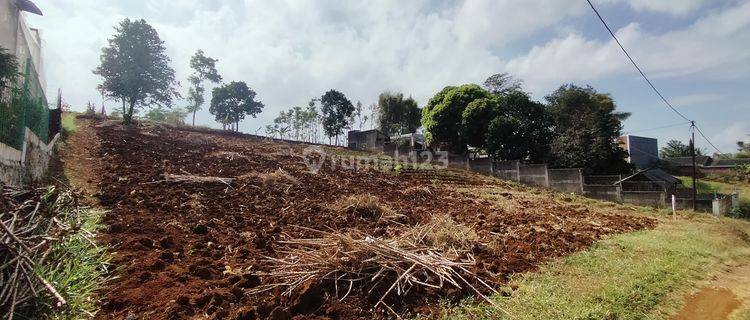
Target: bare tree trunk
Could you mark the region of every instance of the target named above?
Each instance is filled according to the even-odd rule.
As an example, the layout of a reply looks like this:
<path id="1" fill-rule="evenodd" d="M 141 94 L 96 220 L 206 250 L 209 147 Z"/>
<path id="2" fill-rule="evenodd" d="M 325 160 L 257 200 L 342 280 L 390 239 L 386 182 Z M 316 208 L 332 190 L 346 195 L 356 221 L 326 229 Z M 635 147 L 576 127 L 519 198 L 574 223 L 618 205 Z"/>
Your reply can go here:
<path id="1" fill-rule="evenodd" d="M 195 119 L 197 108 L 194 108 L 192 118 L 192 126 L 195 126 Z"/>

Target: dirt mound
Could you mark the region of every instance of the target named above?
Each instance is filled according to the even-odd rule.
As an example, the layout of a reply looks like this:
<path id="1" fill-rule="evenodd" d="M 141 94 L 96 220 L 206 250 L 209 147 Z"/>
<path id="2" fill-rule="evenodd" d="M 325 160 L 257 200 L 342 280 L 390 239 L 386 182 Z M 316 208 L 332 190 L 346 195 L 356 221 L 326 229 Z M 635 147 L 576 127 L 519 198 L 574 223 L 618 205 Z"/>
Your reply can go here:
<path id="1" fill-rule="evenodd" d="M 271 270 L 266 258 L 284 258 L 289 248 L 282 240 L 314 238 L 313 229 L 343 233 L 358 232 L 380 239 L 394 238 L 417 226 L 429 225 L 436 213 L 472 231 L 461 237 L 482 240 L 471 247 L 460 241 L 455 245 L 470 250 L 474 260 L 471 271 L 496 286 L 510 274 L 530 270 L 543 261 L 586 247 L 605 234 L 635 230 L 653 226 L 653 220 L 622 215 L 593 213 L 547 199 L 537 202 L 514 198 L 505 206 L 460 192 L 442 180 L 463 185 L 482 185 L 508 192 L 503 183 L 468 178 L 452 173 L 446 175 L 386 173 L 374 170 L 342 170 L 325 162 L 317 174 L 310 173 L 301 156 L 305 145 L 274 142 L 250 137 L 192 132 L 166 127 L 154 132 L 148 128 L 116 130 L 114 126 L 84 126 L 101 140 L 98 153 L 99 201 L 110 210 L 104 221 L 110 227 L 102 239 L 113 247 L 114 262 L 121 267 L 120 276 L 107 291 L 100 319 L 125 319 L 130 314 L 149 319 L 184 319 L 205 315 L 218 319 L 288 318 L 303 319 L 393 317 L 382 305 L 373 309 L 382 293 L 352 290 L 344 300 L 336 289 L 321 283 L 307 283 L 294 295 L 284 295 L 281 289 L 252 294 L 255 289 L 274 280 L 260 275 Z M 435 315 L 440 296 L 455 301 L 474 293 L 463 290 L 436 290 L 416 292 L 386 303 L 396 312 L 408 316 L 417 312 Z M 395 219 L 342 218 L 341 207 L 334 205 L 347 195 L 369 195 L 364 207 L 385 207 L 399 216 Z M 299 183 L 267 184 L 261 179 L 242 179 L 247 172 L 274 173 L 280 168 Z M 165 174 L 233 178 L 228 183 L 186 183 L 164 179 Z M 445 234 L 433 241 L 458 241 Z"/>

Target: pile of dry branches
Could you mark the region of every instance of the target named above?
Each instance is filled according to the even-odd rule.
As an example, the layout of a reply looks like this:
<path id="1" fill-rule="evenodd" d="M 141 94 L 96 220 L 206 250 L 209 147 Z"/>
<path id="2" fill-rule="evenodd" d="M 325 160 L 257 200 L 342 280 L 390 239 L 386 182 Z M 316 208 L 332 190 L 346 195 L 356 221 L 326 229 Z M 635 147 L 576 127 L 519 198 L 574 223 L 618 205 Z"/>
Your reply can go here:
<path id="1" fill-rule="evenodd" d="M 80 227 L 67 225 L 58 216 L 60 206 L 72 206 L 76 200 L 69 192 L 57 192 L 52 189 L 40 189 L 24 190 L 0 184 L 0 284 L 0 309 L 8 311 L 8 319 L 12 319 L 15 310 L 32 302 L 32 299 L 42 294 L 48 294 L 59 308 L 67 302 L 50 283 L 34 271 L 36 267 L 44 263 L 49 256 L 55 243 L 64 239 L 66 235 L 75 233 Z"/>
<path id="2" fill-rule="evenodd" d="M 321 234 L 319 238 L 299 239 L 282 241 L 288 248 L 280 252 L 283 258 L 266 258 L 272 267 L 270 271 L 257 274 L 265 278 L 267 284 L 256 288 L 252 293 L 257 293 L 281 287 L 284 295 L 292 296 L 296 289 L 303 288 L 312 283 L 323 285 L 327 281 L 335 287 L 336 295 L 342 301 L 349 295 L 354 287 L 363 288 L 370 294 L 374 292 L 383 292 L 374 307 L 383 306 L 389 311 L 394 312 L 384 301 L 391 294 L 405 296 L 412 288 L 419 286 L 436 290 L 443 290 L 449 287 L 468 289 L 488 302 L 493 303 L 482 292 L 487 290 L 494 292 L 493 288 L 471 271 L 475 263 L 473 256 L 467 250 L 457 254 L 445 254 L 442 249 L 425 245 L 422 238 L 416 237 L 411 232 L 400 238 L 388 239 L 380 239 L 355 231 L 345 234 L 312 230 Z M 481 285 L 483 291 L 478 290 L 472 283 Z"/>

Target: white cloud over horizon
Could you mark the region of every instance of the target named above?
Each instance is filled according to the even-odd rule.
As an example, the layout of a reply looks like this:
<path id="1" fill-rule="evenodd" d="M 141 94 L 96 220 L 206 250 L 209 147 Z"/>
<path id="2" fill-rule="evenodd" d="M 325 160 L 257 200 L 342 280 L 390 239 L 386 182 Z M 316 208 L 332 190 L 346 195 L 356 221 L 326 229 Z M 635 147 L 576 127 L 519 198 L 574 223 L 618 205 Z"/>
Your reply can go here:
<path id="1" fill-rule="evenodd" d="M 100 80 L 90 72 L 96 67 L 101 49 L 113 32 L 113 26 L 126 17 L 144 18 L 155 27 L 166 44 L 179 80 L 184 83 L 189 73 L 188 59 L 198 48 L 219 59 L 218 68 L 226 81 L 239 80 L 248 82 L 267 107 L 257 120 L 246 120 L 242 128 L 250 133 L 277 115 L 279 111 L 306 102 L 332 88 L 340 89 L 352 100 L 368 104 L 375 102 L 379 93 L 387 90 L 403 92 L 414 97 L 422 104 L 444 86 L 473 82 L 479 83 L 492 73 L 509 72 L 523 81 L 526 89 L 538 97 L 566 82 L 589 83 L 604 79 L 635 78 L 632 67 L 598 23 L 595 30 L 585 30 L 572 21 L 595 19 L 584 1 L 546 1 L 478 0 L 461 2 L 417 1 L 218 1 L 115 1 L 80 0 L 76 1 L 36 1 L 46 15 L 28 19 L 43 30 L 49 93 L 62 87 L 65 99 L 80 110 L 88 100 L 100 102 L 95 87 Z M 750 77 L 750 1 L 727 1 L 720 7 L 704 11 L 710 2 L 706 0 L 675 1 L 607 0 L 594 2 L 601 7 L 624 5 L 641 12 L 679 17 L 696 16 L 691 22 L 660 32 L 651 31 L 642 21 L 633 21 L 615 29 L 621 40 L 651 77 L 667 79 L 690 77 L 744 81 Z M 199 115 L 199 123 L 212 124 L 212 117 L 204 110 Z M 699 92 L 682 92 L 680 96 L 700 100 Z M 509 56 L 503 53 L 503 47 L 524 48 Z"/>

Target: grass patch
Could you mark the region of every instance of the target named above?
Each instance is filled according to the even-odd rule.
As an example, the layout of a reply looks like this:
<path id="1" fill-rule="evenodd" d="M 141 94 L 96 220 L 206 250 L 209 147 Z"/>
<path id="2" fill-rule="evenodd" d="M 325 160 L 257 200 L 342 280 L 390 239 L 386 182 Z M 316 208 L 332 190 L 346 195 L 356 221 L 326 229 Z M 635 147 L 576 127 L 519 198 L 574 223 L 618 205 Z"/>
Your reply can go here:
<path id="1" fill-rule="evenodd" d="M 103 212 L 95 210 L 85 209 L 75 213 L 67 213 L 64 218 L 76 221 L 82 226 L 79 231 L 54 247 L 50 257 L 50 261 L 58 261 L 57 263 L 44 265 L 37 268 L 37 272 L 55 286 L 68 303 L 65 308 L 58 310 L 51 307 L 52 301 L 42 301 L 41 307 L 35 312 L 39 315 L 43 314 L 52 319 L 83 319 L 93 317 L 99 308 L 99 300 L 96 291 L 100 289 L 105 279 L 109 259 L 105 248 L 97 245 L 90 241 L 90 236 L 102 229 L 101 219 Z"/>
<path id="2" fill-rule="evenodd" d="M 76 114 L 74 113 L 68 112 L 64 112 L 62 115 L 62 121 L 61 119 L 63 132 L 66 134 L 70 134 L 75 132 L 78 130 L 78 126 L 76 122 Z"/>
<path id="3" fill-rule="evenodd" d="M 729 183 L 716 181 L 698 180 L 697 183 L 697 188 L 699 193 L 712 193 L 717 192 L 719 193 L 730 194 L 736 191 L 739 192 L 740 198 L 740 209 L 745 217 L 750 217 L 750 185 L 742 182 Z M 692 188 L 692 177 L 678 177 L 686 187 Z"/>
<path id="4" fill-rule="evenodd" d="M 682 295 L 691 289 L 698 281 L 719 270 L 724 263 L 750 260 L 750 246 L 738 236 L 738 231 L 750 234 L 750 222 L 724 218 L 719 219 L 697 216 L 689 219 L 672 220 L 664 217 L 656 229 L 616 235 L 600 241 L 588 250 L 570 255 L 545 265 L 538 272 L 521 275 L 511 280 L 510 287 L 517 288 L 508 296 L 497 295 L 493 298 L 498 307 L 470 302 L 447 308 L 446 319 L 493 319 L 506 317 L 499 307 L 508 311 L 514 319 L 640 319 L 663 318 L 672 313 L 680 306 Z"/>

